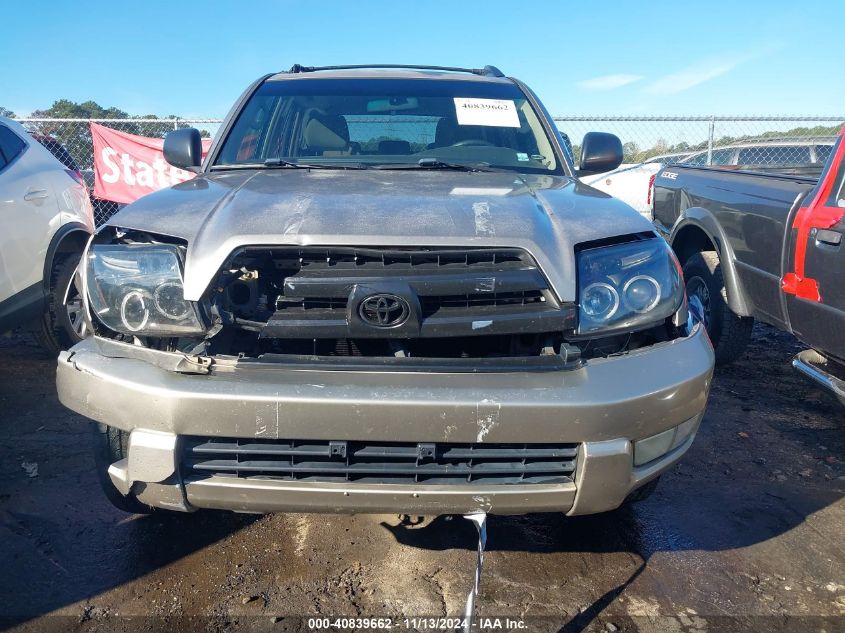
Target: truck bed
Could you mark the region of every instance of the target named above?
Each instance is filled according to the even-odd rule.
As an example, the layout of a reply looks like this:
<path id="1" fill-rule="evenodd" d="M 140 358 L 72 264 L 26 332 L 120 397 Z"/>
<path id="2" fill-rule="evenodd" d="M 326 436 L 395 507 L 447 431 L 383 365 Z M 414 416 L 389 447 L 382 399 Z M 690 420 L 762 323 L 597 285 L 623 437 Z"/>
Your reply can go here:
<path id="1" fill-rule="evenodd" d="M 674 165 L 660 171 L 655 181 L 654 204 L 654 220 L 659 229 L 668 233 L 683 210 L 695 206 L 701 206 L 715 212 L 717 207 L 736 213 L 751 211 L 753 206 L 774 207 L 785 216 L 799 195 L 805 194 L 819 181 L 817 176 L 794 175 Z"/>

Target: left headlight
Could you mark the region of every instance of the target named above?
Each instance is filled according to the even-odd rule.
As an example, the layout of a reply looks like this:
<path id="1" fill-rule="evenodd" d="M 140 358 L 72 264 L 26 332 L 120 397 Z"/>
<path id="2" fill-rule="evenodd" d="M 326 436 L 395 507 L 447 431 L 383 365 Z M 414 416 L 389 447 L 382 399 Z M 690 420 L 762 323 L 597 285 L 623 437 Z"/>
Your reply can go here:
<path id="1" fill-rule="evenodd" d="M 684 297 L 680 268 L 674 255 L 664 240 L 657 238 L 583 250 L 578 254 L 579 294 L 579 334 L 603 331 L 635 330 L 656 323 L 674 314 L 681 307 Z"/>
<path id="2" fill-rule="evenodd" d="M 91 311 L 104 325 L 115 331 L 130 335 L 168 337 L 201 334 L 205 331 L 195 304 L 184 299 L 182 280 L 182 256 L 179 248 L 172 245 L 92 245 L 87 254 L 86 269 L 86 280 Z"/>

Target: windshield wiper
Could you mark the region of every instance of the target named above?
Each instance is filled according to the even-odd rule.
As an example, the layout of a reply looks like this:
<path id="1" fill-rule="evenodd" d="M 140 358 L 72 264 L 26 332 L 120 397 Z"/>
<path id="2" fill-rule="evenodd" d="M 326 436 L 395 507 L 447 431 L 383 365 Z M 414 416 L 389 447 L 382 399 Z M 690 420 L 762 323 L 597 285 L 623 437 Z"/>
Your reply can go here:
<path id="1" fill-rule="evenodd" d="M 361 163 L 350 163 L 346 164 L 334 163 L 317 164 L 296 162 L 274 157 L 273 159 L 268 159 L 262 163 L 244 163 L 213 165 L 210 170 L 239 170 L 260 169 L 264 168 L 273 169 L 347 169 L 352 170 L 367 169 L 367 166 Z"/>
<path id="2" fill-rule="evenodd" d="M 392 169 L 440 169 L 473 172 L 483 172 L 492 171 L 488 163 L 466 164 L 443 161 L 436 158 L 424 158 L 415 163 L 386 163 L 371 166 L 375 169 L 383 169 L 387 170 Z"/>
<path id="3" fill-rule="evenodd" d="M 272 158 L 264 161 L 263 166 L 271 168 L 315 169 L 367 169 L 366 165 L 359 163 L 320 163 L 316 164 L 310 163 L 302 163 L 279 158 Z"/>

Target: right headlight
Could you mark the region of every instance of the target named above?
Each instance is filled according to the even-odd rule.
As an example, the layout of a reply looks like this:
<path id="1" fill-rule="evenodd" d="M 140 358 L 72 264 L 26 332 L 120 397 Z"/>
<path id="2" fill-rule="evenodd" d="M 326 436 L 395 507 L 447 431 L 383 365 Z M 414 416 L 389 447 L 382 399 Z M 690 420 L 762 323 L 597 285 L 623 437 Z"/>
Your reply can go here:
<path id="1" fill-rule="evenodd" d="M 663 239 L 656 238 L 609 246 L 582 250 L 578 254 L 579 320 L 578 333 L 583 334 L 605 330 L 612 331 L 639 329 L 648 325 L 657 323 L 675 313 L 683 303 L 684 293 L 679 264 L 667 243 Z"/>
<path id="2" fill-rule="evenodd" d="M 205 332 L 195 304 L 184 299 L 182 280 L 182 256 L 178 247 L 166 244 L 112 245 L 91 245 L 87 254 L 86 281 L 91 312 L 108 328 L 127 335 L 167 337 L 191 336 Z"/>

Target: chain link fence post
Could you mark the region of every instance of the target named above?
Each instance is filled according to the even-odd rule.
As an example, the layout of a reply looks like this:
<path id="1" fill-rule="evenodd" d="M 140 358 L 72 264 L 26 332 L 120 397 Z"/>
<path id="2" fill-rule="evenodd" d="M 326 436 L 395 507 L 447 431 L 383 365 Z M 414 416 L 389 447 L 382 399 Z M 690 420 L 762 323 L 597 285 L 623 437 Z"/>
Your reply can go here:
<path id="1" fill-rule="evenodd" d="M 707 158 L 706 165 L 712 165 L 712 158 L 713 146 L 715 130 L 715 116 L 711 116 L 709 126 L 708 142 L 707 151 Z"/>

